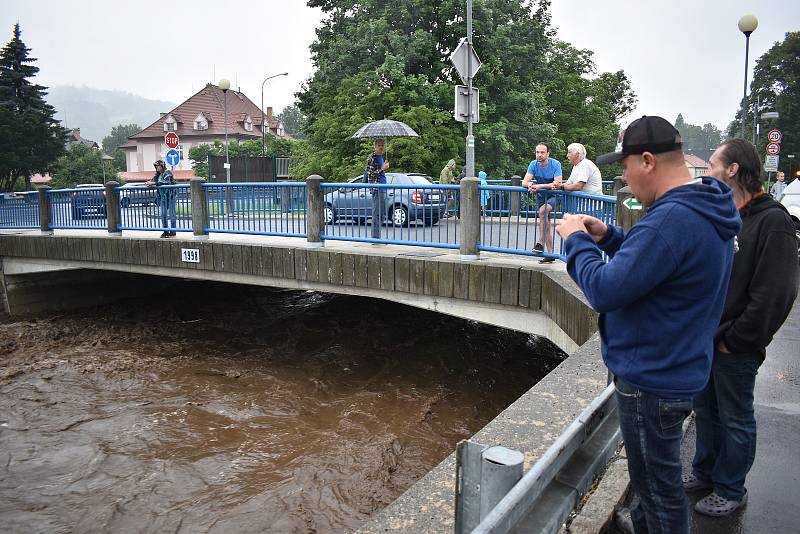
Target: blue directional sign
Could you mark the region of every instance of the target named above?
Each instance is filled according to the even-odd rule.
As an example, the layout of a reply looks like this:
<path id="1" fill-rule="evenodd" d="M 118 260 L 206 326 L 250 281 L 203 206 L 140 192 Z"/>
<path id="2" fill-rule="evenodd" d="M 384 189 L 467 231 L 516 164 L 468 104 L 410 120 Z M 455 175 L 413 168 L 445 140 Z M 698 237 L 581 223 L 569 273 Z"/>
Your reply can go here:
<path id="1" fill-rule="evenodd" d="M 174 149 L 170 149 L 166 154 L 165 159 L 167 164 L 174 167 L 178 165 L 180 161 L 180 155 L 178 151 Z"/>

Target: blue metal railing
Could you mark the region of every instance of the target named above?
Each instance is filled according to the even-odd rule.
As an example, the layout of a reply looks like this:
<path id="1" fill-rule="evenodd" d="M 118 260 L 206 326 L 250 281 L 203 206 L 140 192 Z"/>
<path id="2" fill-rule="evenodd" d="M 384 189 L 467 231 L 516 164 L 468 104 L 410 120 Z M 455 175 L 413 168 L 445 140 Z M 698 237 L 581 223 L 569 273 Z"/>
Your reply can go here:
<path id="1" fill-rule="evenodd" d="M 208 220 L 204 230 L 208 232 L 268 235 L 295 237 L 306 237 L 306 184 L 302 182 L 269 182 L 267 183 L 245 183 L 227 184 L 208 183 L 201 185 L 206 191 L 208 207 Z"/>
<path id="2" fill-rule="evenodd" d="M 40 227 L 39 206 L 39 199 L 38 194 L 35 193 L 22 196 L 0 195 L 0 228 L 5 229 L 28 229 Z"/>
<path id="3" fill-rule="evenodd" d="M 120 223 L 117 229 L 124 230 L 146 230 L 192 232 L 190 186 L 184 184 L 155 187 L 116 187 L 120 197 Z M 173 226 L 171 218 L 171 213 L 167 212 L 166 226 L 162 218 L 161 206 L 162 198 L 164 203 L 174 205 L 175 221 Z"/>
<path id="4" fill-rule="evenodd" d="M 351 183 L 322 183 L 324 202 L 324 228 L 322 239 L 363 242 L 371 242 L 454 249 L 458 249 L 459 223 L 456 215 L 460 187 L 453 185 L 398 185 Z M 376 190 L 381 192 L 381 210 L 384 220 L 380 225 L 380 237 L 373 237 L 372 217 L 374 200 L 373 194 Z M 451 222 L 440 224 L 440 220 L 452 216 Z"/>
<path id="5" fill-rule="evenodd" d="M 105 187 L 83 188 L 52 190 L 46 191 L 49 202 L 49 229 L 107 229 Z"/>
<path id="6" fill-rule="evenodd" d="M 460 205 L 460 186 L 424 183 L 403 185 L 351 183 L 322 183 L 324 223 L 321 235 L 323 240 L 383 243 L 451 249 L 459 249 L 461 236 Z M 481 228 L 478 250 L 511 254 L 565 259 L 563 243 L 554 230 L 558 219 L 565 213 L 587 213 L 613 225 L 615 217 L 616 197 L 578 192 L 546 191 L 547 197 L 559 199 L 545 219 L 540 219 L 536 195 L 525 188 L 509 185 L 509 180 L 492 180 L 490 185 L 479 185 Z M 206 233 L 227 233 L 300 237 L 307 237 L 306 215 L 307 191 L 305 182 L 268 182 L 264 183 L 203 183 L 209 213 L 203 229 Z M 193 231 L 190 186 L 182 184 L 157 188 L 133 186 L 118 187 L 120 212 L 119 230 Z M 49 209 L 49 227 L 53 229 L 107 229 L 105 187 L 47 190 Z M 0 199 L 0 228 L 35 228 L 39 226 L 38 195 L 26 200 L 11 198 Z M 161 217 L 160 196 L 169 192 L 174 196 L 177 223 L 164 225 Z M 381 222 L 375 229 L 372 224 L 373 190 L 381 191 Z"/>

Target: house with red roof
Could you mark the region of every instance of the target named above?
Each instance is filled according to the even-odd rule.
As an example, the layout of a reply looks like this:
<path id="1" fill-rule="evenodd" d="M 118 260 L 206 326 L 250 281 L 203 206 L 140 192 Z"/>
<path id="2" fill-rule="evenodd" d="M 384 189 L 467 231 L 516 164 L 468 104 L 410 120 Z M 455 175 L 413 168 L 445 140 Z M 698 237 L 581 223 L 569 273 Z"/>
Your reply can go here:
<path id="1" fill-rule="evenodd" d="M 698 177 L 708 175 L 709 165 L 705 160 L 693 154 L 688 154 L 684 153 L 684 158 L 686 166 L 693 177 Z"/>
<path id="2" fill-rule="evenodd" d="M 209 83 L 194 95 L 168 113 L 162 113 L 158 119 L 139 132 L 129 137 L 129 141 L 120 147 L 126 154 L 126 171 L 119 173 L 119 177 L 126 182 L 144 182 L 153 176 L 153 161 L 164 159 L 168 148 L 164 143 L 164 135 L 172 131 L 180 137 L 180 143 L 177 149 L 181 156 L 180 164 L 173 170 L 176 181 L 188 181 L 194 176 L 188 156 L 190 148 L 202 144 L 210 144 L 216 141 L 225 142 L 225 94 L 218 86 Z M 229 141 L 242 141 L 262 138 L 262 110 L 242 93 L 231 89 L 227 91 L 227 129 Z M 280 120 L 275 118 L 271 107 L 266 108 L 263 127 L 265 133 L 281 137 L 288 137 Z"/>

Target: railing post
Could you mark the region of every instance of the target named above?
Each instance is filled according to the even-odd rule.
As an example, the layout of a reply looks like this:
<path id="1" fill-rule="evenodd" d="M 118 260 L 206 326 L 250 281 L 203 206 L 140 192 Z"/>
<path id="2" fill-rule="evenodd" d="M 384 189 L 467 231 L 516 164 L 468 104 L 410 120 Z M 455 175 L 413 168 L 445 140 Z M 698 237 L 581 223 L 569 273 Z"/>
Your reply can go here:
<path id="1" fill-rule="evenodd" d="M 39 206 L 40 230 L 42 235 L 52 235 L 53 231 L 50 227 L 50 198 L 47 192 L 52 188 L 48 186 L 38 186 Z"/>
<path id="2" fill-rule="evenodd" d="M 121 236 L 121 232 L 119 228 L 121 221 L 121 217 L 119 191 L 117 189 L 119 183 L 115 181 L 110 181 L 105 184 L 106 216 L 108 233 L 113 236 Z"/>
<path id="3" fill-rule="evenodd" d="M 208 235 L 205 229 L 209 216 L 207 198 L 207 190 L 202 187 L 205 182 L 204 178 L 195 177 L 190 180 L 192 215 L 192 223 L 194 238 L 196 240 L 204 240 L 208 239 Z"/>
<path id="4" fill-rule="evenodd" d="M 510 192 L 510 216 L 514 217 L 519 215 L 520 210 L 521 198 L 521 194 L 514 192 Z M 519 175 L 515 175 L 511 177 L 511 186 L 516 187 L 521 187 L 522 179 Z"/>
<path id="5" fill-rule="evenodd" d="M 629 186 L 625 186 L 617 191 L 616 214 L 616 224 L 627 231 L 639 221 L 646 214 L 646 210 L 638 202 L 630 207 L 625 205 L 625 201 L 629 199 L 635 200 Z"/>
<path id="6" fill-rule="evenodd" d="M 485 518 L 523 476 L 524 455 L 519 451 L 500 446 L 494 446 L 483 451 L 482 456 L 480 495 L 480 517 Z"/>
<path id="7" fill-rule="evenodd" d="M 460 252 L 462 260 L 475 260 L 479 258 L 478 244 L 480 233 L 480 220 L 481 218 L 480 193 L 478 189 L 480 182 L 476 177 L 464 177 L 460 183 L 460 219 L 461 233 Z"/>
<path id="8" fill-rule="evenodd" d="M 312 247 L 322 247 L 324 244 L 321 235 L 324 229 L 324 199 L 321 185 L 323 181 L 322 177 L 318 175 L 307 176 L 306 183 L 307 194 L 306 217 L 307 246 Z"/>

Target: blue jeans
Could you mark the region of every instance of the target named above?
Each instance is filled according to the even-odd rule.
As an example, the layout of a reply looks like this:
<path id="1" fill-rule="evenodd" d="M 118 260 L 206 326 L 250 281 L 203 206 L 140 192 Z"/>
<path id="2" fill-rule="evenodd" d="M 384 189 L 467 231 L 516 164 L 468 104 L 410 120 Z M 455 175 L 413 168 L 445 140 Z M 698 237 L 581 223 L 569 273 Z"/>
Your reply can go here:
<path id="1" fill-rule="evenodd" d="M 745 493 L 744 482 L 755 458 L 757 432 L 754 411 L 754 389 L 756 376 L 762 361 L 759 353 L 728 354 L 715 351 L 710 380 L 706 388 L 694 398 L 694 408 L 696 415 L 696 451 L 692 464 L 693 472 L 697 478 L 713 482 L 715 492 L 726 499 L 740 501 Z"/>
<path id="2" fill-rule="evenodd" d="M 636 534 L 648 533 L 657 534 L 687 534 L 689 530 L 688 501 L 682 486 L 680 450 L 683 432 L 682 425 L 692 408 L 692 398 L 666 398 L 642 391 L 616 376 L 615 381 L 621 430 L 628 459 L 628 468 L 632 486 L 641 499 L 638 505 L 630 510 Z"/>
<path id="3" fill-rule="evenodd" d="M 169 215 L 169 221 L 173 230 L 176 226 L 176 191 L 173 189 L 169 190 L 159 191 L 159 203 L 160 207 L 162 228 L 165 229 L 171 228 L 167 225 Z"/>
<path id="4" fill-rule="evenodd" d="M 386 216 L 386 189 L 380 189 L 376 188 L 371 190 L 372 194 L 372 211 L 371 215 L 372 219 L 372 238 L 379 239 L 381 236 L 381 226 Z"/>

